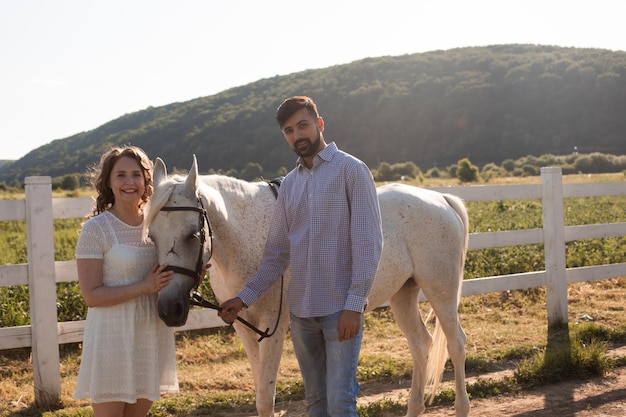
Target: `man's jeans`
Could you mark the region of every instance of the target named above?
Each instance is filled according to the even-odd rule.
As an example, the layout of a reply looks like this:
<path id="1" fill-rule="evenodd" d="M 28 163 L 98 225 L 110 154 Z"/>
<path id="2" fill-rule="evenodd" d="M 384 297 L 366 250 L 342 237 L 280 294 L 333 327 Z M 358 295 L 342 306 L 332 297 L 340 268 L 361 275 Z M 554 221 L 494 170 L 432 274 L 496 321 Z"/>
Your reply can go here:
<path id="1" fill-rule="evenodd" d="M 356 373 L 363 332 L 363 316 L 361 320 L 361 328 L 357 336 L 339 343 L 337 325 L 341 311 L 328 316 L 311 318 L 301 318 L 291 315 L 291 333 L 295 351 L 304 383 L 307 413 L 308 417 L 357 417 L 356 404 L 356 395 L 359 389 L 356 377 Z"/>

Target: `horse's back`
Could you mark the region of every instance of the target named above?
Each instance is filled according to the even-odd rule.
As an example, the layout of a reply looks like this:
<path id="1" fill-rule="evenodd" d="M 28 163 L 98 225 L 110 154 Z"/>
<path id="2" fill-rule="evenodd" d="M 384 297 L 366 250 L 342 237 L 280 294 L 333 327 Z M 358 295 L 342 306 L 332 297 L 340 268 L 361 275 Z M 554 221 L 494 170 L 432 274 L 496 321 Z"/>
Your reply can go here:
<path id="1" fill-rule="evenodd" d="M 377 189 L 381 213 L 384 242 L 382 257 L 370 299 L 374 303 L 382 303 L 388 300 L 408 279 L 413 278 L 420 287 L 428 286 L 437 280 L 452 285 L 460 279 L 460 266 L 466 250 L 466 227 L 463 218 L 466 214 L 460 198 L 450 205 L 451 196 L 423 188 L 394 183 L 381 186 Z"/>

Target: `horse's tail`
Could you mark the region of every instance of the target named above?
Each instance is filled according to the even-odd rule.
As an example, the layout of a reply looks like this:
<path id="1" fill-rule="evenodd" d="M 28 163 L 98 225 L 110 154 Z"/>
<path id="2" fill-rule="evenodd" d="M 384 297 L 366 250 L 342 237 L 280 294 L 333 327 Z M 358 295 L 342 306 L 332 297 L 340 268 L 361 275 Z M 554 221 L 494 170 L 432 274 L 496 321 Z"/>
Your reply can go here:
<path id="1" fill-rule="evenodd" d="M 433 333 L 433 341 L 429 351 L 428 360 L 426 368 L 425 379 L 426 386 L 430 388 L 426 394 L 429 405 L 434 399 L 440 383 L 448 356 L 447 345 L 447 339 L 443 331 L 438 318 L 436 318 L 435 327 Z M 444 197 L 448 203 L 458 215 L 463 225 L 463 234 L 464 234 L 462 255 L 460 261 L 460 265 L 457 296 L 457 308 L 460 301 L 462 290 L 463 275 L 465 260 L 469 242 L 469 218 L 464 203 L 459 197 L 444 193 Z M 432 308 L 426 320 L 427 322 L 433 312 Z"/>
<path id="2" fill-rule="evenodd" d="M 426 394 L 426 398 L 429 404 L 431 404 L 435 397 L 440 383 L 448 356 L 447 347 L 447 339 L 442 329 L 438 318 L 436 318 L 435 326 L 433 334 L 433 341 L 429 351 L 428 360 L 426 367 L 425 382 L 425 386 L 430 388 Z M 432 309 L 429 315 L 432 313 Z"/>

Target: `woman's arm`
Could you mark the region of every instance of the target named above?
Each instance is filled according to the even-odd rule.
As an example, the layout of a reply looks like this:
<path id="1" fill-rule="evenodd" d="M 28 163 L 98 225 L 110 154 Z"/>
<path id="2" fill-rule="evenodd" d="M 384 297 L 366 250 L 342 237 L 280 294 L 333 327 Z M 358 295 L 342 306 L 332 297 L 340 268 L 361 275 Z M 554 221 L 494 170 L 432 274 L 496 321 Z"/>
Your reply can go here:
<path id="1" fill-rule="evenodd" d="M 144 280 L 131 284 L 123 286 L 105 286 L 103 282 L 103 259 L 79 259 L 77 261 L 77 266 L 79 282 L 82 294 L 88 307 L 105 307 L 119 304 L 144 294 L 155 293 L 167 285 L 173 276 L 173 271 L 163 271 L 168 266 L 165 264 L 160 266 L 156 265 L 152 268 Z"/>

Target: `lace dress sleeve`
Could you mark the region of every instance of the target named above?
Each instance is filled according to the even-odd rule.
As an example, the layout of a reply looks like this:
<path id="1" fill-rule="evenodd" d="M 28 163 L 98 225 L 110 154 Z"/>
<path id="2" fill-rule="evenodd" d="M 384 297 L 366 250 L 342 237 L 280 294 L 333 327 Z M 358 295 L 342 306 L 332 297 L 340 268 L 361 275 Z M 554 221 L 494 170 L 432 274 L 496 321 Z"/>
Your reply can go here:
<path id="1" fill-rule="evenodd" d="M 91 218 L 84 223 L 79 235 L 76 247 L 76 251 L 75 255 L 76 259 L 103 259 L 106 251 L 106 238 L 97 216 L 92 218 Z"/>

